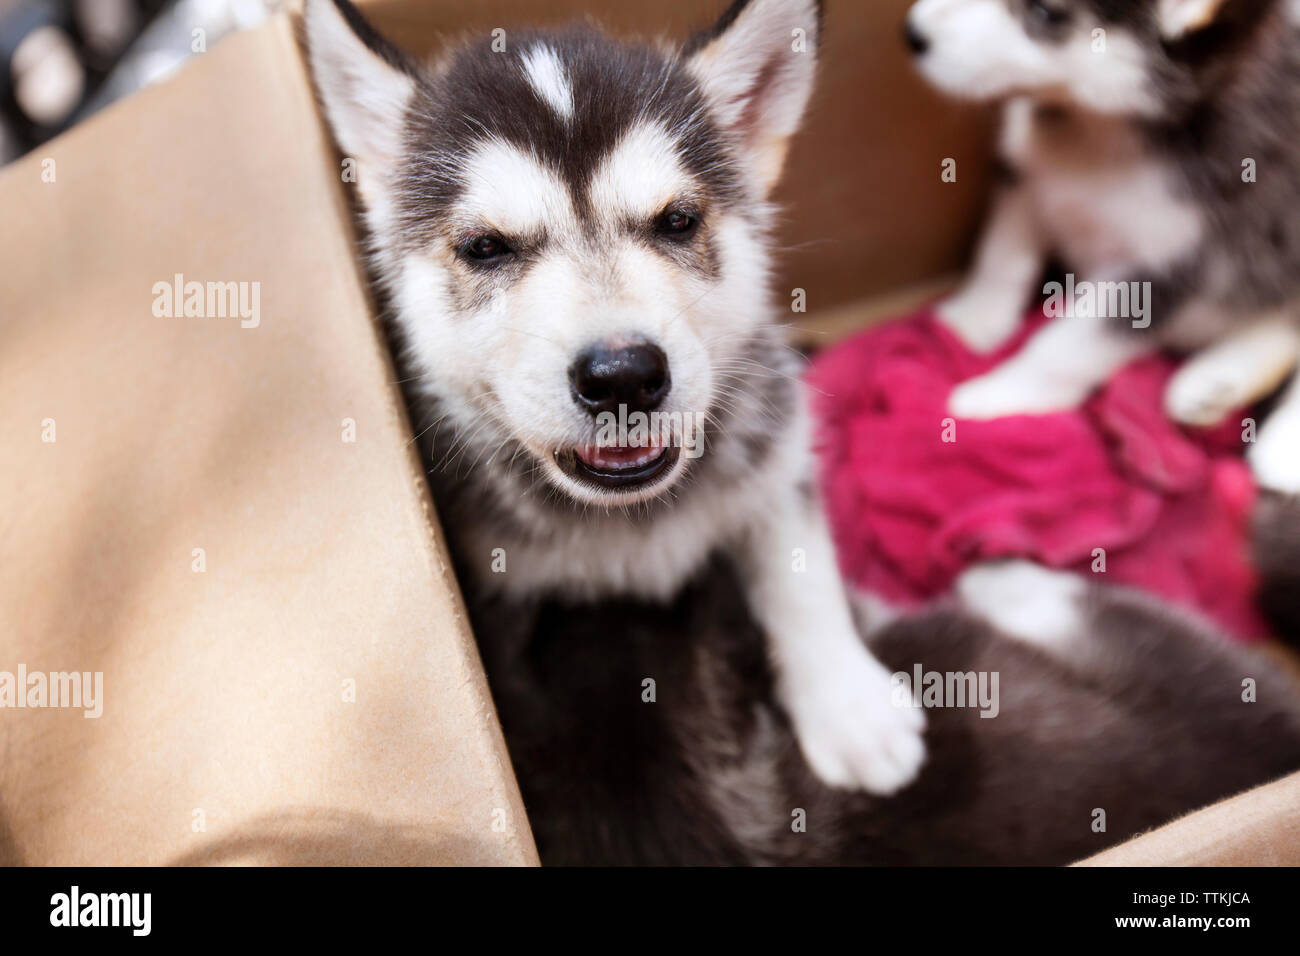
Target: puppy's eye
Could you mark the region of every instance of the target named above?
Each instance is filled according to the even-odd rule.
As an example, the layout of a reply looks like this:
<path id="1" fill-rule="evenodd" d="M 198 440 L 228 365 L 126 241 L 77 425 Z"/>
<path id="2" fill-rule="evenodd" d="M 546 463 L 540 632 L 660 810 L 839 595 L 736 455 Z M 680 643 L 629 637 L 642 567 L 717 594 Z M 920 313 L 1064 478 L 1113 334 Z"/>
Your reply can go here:
<path id="1" fill-rule="evenodd" d="M 655 231 L 661 235 L 677 239 L 686 239 L 693 235 L 699 224 L 698 218 L 684 211 L 677 209 L 669 209 L 660 214 L 655 221 Z"/>
<path id="2" fill-rule="evenodd" d="M 493 235 L 482 235 L 473 238 L 462 245 L 460 251 L 463 256 L 473 261 L 486 262 L 501 259 L 513 251 L 501 237 Z"/>
<path id="3" fill-rule="evenodd" d="M 1070 21 L 1070 12 L 1065 8 L 1058 5 L 1057 0 L 1029 0 L 1028 7 L 1029 13 L 1042 24 L 1052 27 L 1060 27 Z"/>

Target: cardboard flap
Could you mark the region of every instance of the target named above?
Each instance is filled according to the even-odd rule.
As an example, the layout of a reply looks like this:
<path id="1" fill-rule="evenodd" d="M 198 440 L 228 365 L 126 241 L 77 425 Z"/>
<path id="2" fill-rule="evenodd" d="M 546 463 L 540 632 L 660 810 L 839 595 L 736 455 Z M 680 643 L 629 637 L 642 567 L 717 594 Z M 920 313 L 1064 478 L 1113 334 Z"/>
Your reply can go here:
<path id="1" fill-rule="evenodd" d="M 10 225 L 0 238 L 0 444 L 6 461 L 0 469 L 0 672 L 102 675 L 102 715 L 86 717 L 87 706 L 0 708 L 0 853 L 12 864 L 212 862 L 339 863 L 529 863 L 535 851 L 384 349 L 372 320 L 354 249 L 338 164 L 321 125 L 289 19 L 282 17 L 219 44 L 161 87 L 145 91 L 20 161 L 0 176 L 0 201 Z"/>
<path id="2" fill-rule="evenodd" d="M 1084 866 L 1293 866 L 1300 857 L 1300 772 L 1226 800 L 1175 821 L 1081 862 Z"/>

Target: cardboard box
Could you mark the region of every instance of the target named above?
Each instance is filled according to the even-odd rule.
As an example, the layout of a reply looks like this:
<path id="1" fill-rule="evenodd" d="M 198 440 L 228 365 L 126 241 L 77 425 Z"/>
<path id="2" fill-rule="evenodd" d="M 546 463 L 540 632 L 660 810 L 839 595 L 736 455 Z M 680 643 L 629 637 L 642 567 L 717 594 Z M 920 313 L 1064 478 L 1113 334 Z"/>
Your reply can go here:
<path id="1" fill-rule="evenodd" d="M 246 863 L 534 863 L 535 850 L 381 337 L 372 321 L 336 165 L 286 16 L 227 39 L 168 82 L 125 101 L 0 173 L 5 275 L 0 290 L 0 499 L 8 502 L 0 533 L 0 670 L 102 672 L 102 716 L 87 719 L 80 708 L 0 711 L 0 857 L 25 864 Z M 245 283 L 248 319 L 160 315 L 159 288 L 185 281 Z"/>
<path id="2" fill-rule="evenodd" d="M 164 85 L 137 95 L 0 173 L 0 201 L 10 225 L 0 237 L 0 450 L 0 500 L 12 503 L 0 520 L 0 670 L 102 674 L 102 695 L 92 707 L 13 709 L 0 719 L 0 862 L 13 864 L 254 863 L 532 864 L 537 856 L 381 336 L 367 298 L 336 158 L 318 115 L 290 19 L 224 40 Z M 793 150 L 783 199 L 789 212 L 782 284 L 809 290 L 809 334 L 837 334 L 934 294 L 962 264 L 983 208 L 988 172 L 988 117 L 942 103 L 910 74 L 895 31 L 908 0 L 831 6 L 825 68 L 809 127 Z M 1295 820 L 1300 777 L 1233 799 L 1088 862 L 1300 862 Z M 565 20 L 592 9 L 592 0 L 511 0 L 495 4 L 374 0 L 363 5 L 379 27 L 416 51 L 462 29 Z M 618 30 L 649 33 L 701 25 L 697 0 L 607 5 L 605 20 Z M 213 295 L 236 294 L 227 318 L 186 317 L 187 282 L 220 283 Z M 936 190 L 939 162 L 956 158 L 959 181 Z"/>
<path id="3" fill-rule="evenodd" d="M 1105 851 L 1077 864 L 1086 866 L 1294 866 L 1300 863 L 1300 773 L 1225 800 Z"/>

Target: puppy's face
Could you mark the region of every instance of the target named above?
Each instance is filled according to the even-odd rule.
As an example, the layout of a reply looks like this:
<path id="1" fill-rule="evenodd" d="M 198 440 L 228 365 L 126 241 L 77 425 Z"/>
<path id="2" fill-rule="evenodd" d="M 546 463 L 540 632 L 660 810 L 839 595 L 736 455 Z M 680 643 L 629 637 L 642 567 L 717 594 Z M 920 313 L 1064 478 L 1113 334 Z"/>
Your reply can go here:
<path id="1" fill-rule="evenodd" d="M 919 0 L 908 13 L 905 35 L 923 75 L 938 88 L 956 96 L 988 100 L 1018 93 L 1051 94 L 1100 113 L 1157 117 L 1168 109 L 1171 95 L 1184 96 L 1193 80 L 1189 46 L 1220 25 L 1227 0 Z"/>
<path id="2" fill-rule="evenodd" d="M 813 0 L 751 0 L 685 51 L 619 44 L 589 30 L 488 36 L 453 51 L 426 74 L 366 30 L 354 13 L 324 0 L 313 0 L 306 11 L 315 77 L 340 146 L 358 161 L 358 181 L 379 264 L 408 344 L 434 393 L 480 446 L 532 457 L 554 486 L 575 499 L 606 505 L 630 505 L 663 494 L 679 479 L 701 447 L 700 427 L 724 397 L 747 333 L 767 320 L 766 199 L 811 89 L 819 16 Z"/>

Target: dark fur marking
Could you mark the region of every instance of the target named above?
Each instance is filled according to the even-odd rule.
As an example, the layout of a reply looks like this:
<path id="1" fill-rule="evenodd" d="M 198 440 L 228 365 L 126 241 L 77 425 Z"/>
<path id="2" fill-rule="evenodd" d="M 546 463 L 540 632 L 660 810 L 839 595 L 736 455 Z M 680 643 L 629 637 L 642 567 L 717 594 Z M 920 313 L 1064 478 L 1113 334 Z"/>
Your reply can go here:
<path id="1" fill-rule="evenodd" d="M 1018 167 L 1004 158 L 996 157 L 992 163 L 991 172 L 996 185 L 1006 188 L 1015 188 L 1023 183 L 1023 175 Z"/>
<path id="2" fill-rule="evenodd" d="M 575 27 L 559 31 L 513 34 L 509 52 L 493 53 L 487 40 L 454 52 L 445 71 L 420 86 L 411 112 L 415 125 L 408 147 L 410 162 L 400 194 L 403 226 L 428 240 L 434 218 L 451 208 L 462 188 L 458 166 L 484 140 L 493 136 L 533 154 L 566 182 L 579 215 L 592 223 L 596 217 L 585 193 L 591 176 L 625 132 L 638 120 L 657 121 L 674 134 L 684 167 L 714 203 L 730 206 L 745 198 L 727 144 L 708 116 L 704 98 L 682 65 L 650 47 L 617 43 L 590 29 Z M 564 68 L 574 97 L 574 115 L 567 121 L 541 100 L 524 74 L 522 54 L 540 43 L 552 48 Z"/>
<path id="3" fill-rule="evenodd" d="M 1253 556 L 1260 578 L 1259 605 L 1278 637 L 1300 648 L 1300 498 L 1265 489 L 1261 493 L 1253 518 Z"/>
<path id="4" fill-rule="evenodd" d="M 1077 660 L 1060 662 L 950 610 L 894 623 L 870 643 L 890 670 L 999 671 L 1001 714 L 987 721 L 974 708 L 928 710 L 929 761 L 916 782 L 892 800 L 829 789 L 810 776 L 778 703 L 763 636 L 749 616 L 735 571 L 720 557 L 672 602 L 544 603 L 523 608 L 470 604 L 543 863 L 553 864 L 687 864 L 1058 865 L 1077 860 L 1167 820 L 1300 766 L 1300 713 L 1286 679 L 1236 648 L 1216 645 L 1144 599 L 1119 592 L 1093 595 L 1092 641 Z M 1253 705 L 1240 702 L 1238 675 L 1248 673 L 1270 685 Z M 1108 808 L 1107 832 L 1091 832 L 1092 809 Z M 791 809 L 807 810 L 808 832 L 791 832 Z M 655 679 L 658 702 L 641 701 L 641 681 Z M 1101 741 L 1096 727 L 1114 728 Z"/>

